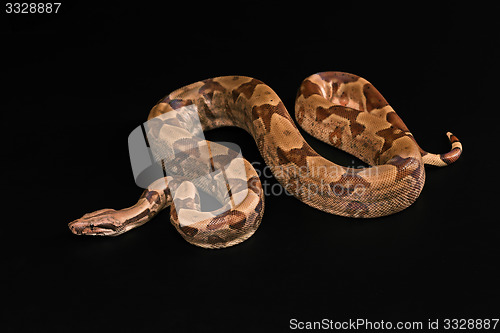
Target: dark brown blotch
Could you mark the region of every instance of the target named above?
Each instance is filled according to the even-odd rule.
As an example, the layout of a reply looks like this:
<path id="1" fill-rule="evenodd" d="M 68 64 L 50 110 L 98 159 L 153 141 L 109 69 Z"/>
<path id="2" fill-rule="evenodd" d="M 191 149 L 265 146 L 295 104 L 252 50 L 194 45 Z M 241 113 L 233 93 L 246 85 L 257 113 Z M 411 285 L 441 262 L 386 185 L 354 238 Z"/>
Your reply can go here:
<path id="1" fill-rule="evenodd" d="M 363 87 L 363 93 L 366 99 L 366 108 L 368 112 L 369 112 L 375 109 L 379 109 L 383 107 L 388 105 L 388 103 L 385 99 L 372 84 L 368 83 L 366 83 Z"/>
<path id="2" fill-rule="evenodd" d="M 384 139 L 384 143 L 378 155 L 379 156 L 389 149 L 393 146 L 394 141 L 402 137 L 407 136 L 407 134 L 398 128 L 397 128 L 393 126 L 389 126 L 391 127 L 376 132 L 376 134 Z"/>
<path id="3" fill-rule="evenodd" d="M 222 228 L 226 226 L 230 226 L 232 224 L 237 224 L 243 219 L 247 220 L 246 219 L 245 215 L 241 212 L 234 210 L 229 210 L 213 218 L 211 222 L 206 226 L 207 230 L 217 230 Z"/>
<path id="4" fill-rule="evenodd" d="M 239 96 L 242 94 L 247 100 L 250 99 L 254 92 L 257 85 L 262 84 L 262 82 L 256 79 L 252 79 L 250 82 L 244 83 L 237 88 L 232 91 L 232 97 L 234 102 L 236 102 Z"/>
<path id="5" fill-rule="evenodd" d="M 145 198 L 150 204 L 154 203 L 159 204 L 161 199 L 159 193 L 155 191 L 145 190 L 141 196 L 140 198 Z"/>
<path id="6" fill-rule="evenodd" d="M 197 106 L 199 115 L 203 115 L 211 122 L 215 121 L 217 118 L 217 117 L 212 110 L 205 100 L 201 99 L 202 100 L 198 100 Z"/>
<path id="7" fill-rule="evenodd" d="M 125 226 L 129 224 L 134 223 L 146 217 L 152 218 L 151 217 L 155 214 L 151 213 L 151 212 L 149 208 L 146 209 L 137 215 L 131 218 L 124 221 L 122 226 Z M 114 228 L 113 230 L 115 230 Z"/>
<path id="8" fill-rule="evenodd" d="M 261 185 L 260 178 L 256 176 L 254 176 L 247 180 L 247 185 L 248 189 L 252 191 L 258 195 L 260 195 L 261 189 Z"/>
<path id="9" fill-rule="evenodd" d="M 366 189 L 372 185 L 362 177 L 357 174 L 364 169 L 360 169 L 348 168 L 338 181 L 332 182 L 330 183 L 330 187 L 333 194 L 339 197 L 346 197 L 351 195 L 357 188 L 362 187 Z"/>
<path id="10" fill-rule="evenodd" d="M 369 212 L 368 206 L 358 201 L 351 201 L 346 207 L 345 211 L 349 216 L 362 217 L 367 216 Z"/>
<path id="11" fill-rule="evenodd" d="M 398 155 L 396 155 L 387 162 L 388 164 L 396 166 L 397 169 L 396 182 L 409 176 L 413 177 L 416 180 L 420 180 L 422 172 L 422 167 L 420 162 L 416 159 L 412 157 L 403 158 Z"/>
<path id="12" fill-rule="evenodd" d="M 454 135 L 452 133 L 449 139 L 451 143 L 459 142 L 459 139 Z"/>
<path id="13" fill-rule="evenodd" d="M 405 132 L 409 132 L 409 130 L 402 120 L 396 113 L 397 112 L 388 112 L 386 116 L 386 120 L 396 128 L 397 128 Z"/>
<path id="14" fill-rule="evenodd" d="M 257 204 L 255 209 L 254 210 L 259 216 L 262 212 L 264 207 L 263 202 L 263 200 L 259 200 L 258 204 Z"/>
<path id="15" fill-rule="evenodd" d="M 223 92 L 225 91 L 224 87 L 213 79 L 209 79 L 204 81 L 204 85 L 200 87 L 198 92 L 210 100 L 212 99 L 215 92 Z"/>
<path id="16" fill-rule="evenodd" d="M 225 243 L 226 241 L 220 237 L 216 235 L 209 235 L 207 238 L 208 243 L 212 244 L 216 244 Z"/>
<path id="17" fill-rule="evenodd" d="M 449 165 L 450 164 L 456 161 L 460 156 L 462 151 L 460 148 L 456 147 L 457 148 L 453 148 L 450 152 L 444 154 L 440 154 L 440 157 L 442 161 Z M 454 142 L 456 142 L 459 140 L 457 139 L 458 140 Z"/>
<path id="18" fill-rule="evenodd" d="M 349 107 L 334 105 L 327 109 L 322 107 L 318 107 L 316 111 L 316 120 L 321 121 L 330 115 L 333 114 L 349 120 L 349 124 L 352 136 L 355 137 L 361 134 L 366 128 L 363 124 L 361 124 L 356 120 L 359 114 L 363 112 Z"/>
<path id="19" fill-rule="evenodd" d="M 171 99 L 173 100 L 167 99 L 166 101 L 174 110 L 183 107 L 188 106 L 193 104 L 193 101 L 188 99 L 184 100 L 185 99 Z"/>
<path id="20" fill-rule="evenodd" d="M 93 227 L 98 227 L 104 229 L 109 229 L 114 231 L 118 230 L 119 226 L 115 225 L 111 223 L 100 223 L 102 224 L 95 225 L 91 224 L 90 226 L 92 231 L 95 228 Z"/>
<path id="21" fill-rule="evenodd" d="M 187 226 L 184 226 L 180 227 L 180 229 L 184 234 L 191 237 L 195 236 L 198 232 L 198 229 L 191 227 Z"/>
<path id="22" fill-rule="evenodd" d="M 289 163 L 293 163 L 300 167 L 307 166 L 307 157 L 313 157 L 318 155 L 308 144 L 304 142 L 302 148 L 294 148 L 288 151 L 285 150 L 278 146 L 276 149 L 278 160 L 278 165 L 285 165 Z"/>
<path id="23" fill-rule="evenodd" d="M 291 123 L 294 124 L 282 102 L 280 101 L 277 105 L 265 104 L 252 107 L 252 122 L 258 119 L 262 119 L 266 132 L 269 132 L 271 129 L 271 125 L 270 125 L 273 114 L 278 114 L 283 117 L 290 120 Z"/>
<path id="24" fill-rule="evenodd" d="M 233 214 L 232 214 L 234 222 L 230 223 L 229 226 L 230 229 L 239 230 L 243 228 L 245 226 L 246 222 L 246 218 L 245 214 L 239 211 L 233 211 Z"/>
<path id="25" fill-rule="evenodd" d="M 321 89 L 318 85 L 306 79 L 303 82 L 299 89 L 297 97 L 301 95 L 305 98 L 307 98 L 313 95 L 318 95 L 323 96 Z"/>

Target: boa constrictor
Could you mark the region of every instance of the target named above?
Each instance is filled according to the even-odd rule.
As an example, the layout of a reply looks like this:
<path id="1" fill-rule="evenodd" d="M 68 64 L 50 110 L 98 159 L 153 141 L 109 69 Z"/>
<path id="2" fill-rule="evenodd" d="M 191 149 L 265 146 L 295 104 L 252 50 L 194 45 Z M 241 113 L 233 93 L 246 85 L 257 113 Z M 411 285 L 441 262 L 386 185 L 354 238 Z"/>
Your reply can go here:
<path id="1" fill-rule="evenodd" d="M 401 119 L 374 86 L 359 76 L 341 72 L 325 72 L 312 75 L 303 81 L 297 95 L 295 109 L 296 120 L 306 132 L 321 140 L 347 152 L 369 164 L 370 168 L 351 168 L 338 165 L 318 155 L 303 138 L 279 97 L 269 86 L 254 78 L 239 76 L 218 77 L 194 83 L 174 91 L 158 102 L 150 111 L 149 120 L 184 106 L 193 105 L 197 107 L 203 130 L 208 130 L 224 126 L 235 126 L 243 129 L 252 135 L 263 158 L 275 177 L 285 189 L 306 204 L 326 212 L 343 216 L 370 218 L 392 214 L 407 208 L 417 199 L 424 185 L 425 175 L 424 165 L 445 166 L 457 160 L 462 152 L 461 143 L 453 134 L 447 133 L 453 149 L 445 154 L 432 154 L 421 149 Z M 188 225 L 180 223 L 178 215 L 184 212 L 200 212 L 200 197 L 187 182 L 176 182 L 165 178 L 148 187 L 134 206 L 120 210 L 104 209 L 86 215 L 68 224 L 74 234 L 97 235 L 118 235 L 145 223 L 173 202 L 172 189 L 177 187 L 182 204 L 171 211 L 171 222 L 188 242 L 206 248 L 221 248 L 240 243 L 252 235 L 261 223 L 264 207 L 263 191 L 258 175 L 246 159 L 244 181 L 248 191 L 238 205 L 205 216 L 203 220 Z M 222 165 L 213 154 L 211 162 Z"/>

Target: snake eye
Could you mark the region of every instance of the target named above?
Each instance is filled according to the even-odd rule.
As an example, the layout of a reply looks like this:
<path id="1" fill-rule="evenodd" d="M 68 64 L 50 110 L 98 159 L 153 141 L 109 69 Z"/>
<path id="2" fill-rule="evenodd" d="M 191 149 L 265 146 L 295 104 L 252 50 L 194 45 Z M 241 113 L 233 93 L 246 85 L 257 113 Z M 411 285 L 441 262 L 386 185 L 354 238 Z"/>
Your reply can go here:
<path id="1" fill-rule="evenodd" d="M 94 229 L 94 225 L 92 222 L 90 225 L 90 229 L 93 230 Z"/>

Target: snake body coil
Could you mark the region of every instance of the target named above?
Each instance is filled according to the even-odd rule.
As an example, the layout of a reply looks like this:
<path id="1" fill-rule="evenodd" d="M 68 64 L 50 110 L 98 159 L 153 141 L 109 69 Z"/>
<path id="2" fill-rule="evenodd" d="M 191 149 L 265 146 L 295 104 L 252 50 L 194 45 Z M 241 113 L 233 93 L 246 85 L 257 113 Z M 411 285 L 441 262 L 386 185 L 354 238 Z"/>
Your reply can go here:
<path id="1" fill-rule="evenodd" d="M 295 113 L 297 121 L 305 131 L 319 139 L 351 154 L 369 164 L 370 168 L 349 168 L 338 165 L 318 155 L 307 143 L 299 132 L 281 100 L 269 86 L 253 78 L 238 76 L 219 77 L 197 82 L 176 90 L 158 102 L 149 113 L 149 120 L 183 106 L 193 105 L 197 107 L 203 131 L 225 126 L 234 126 L 244 129 L 253 136 L 260 152 L 275 177 L 288 192 L 310 206 L 333 214 L 352 217 L 375 217 L 393 214 L 410 206 L 419 196 L 425 181 L 424 164 L 444 166 L 458 160 L 463 148 L 455 135 L 447 133 L 452 145 L 452 150 L 444 154 L 430 154 L 421 149 L 401 119 L 378 91 L 367 81 L 359 76 L 340 72 L 325 72 L 312 75 L 303 81 L 296 98 Z M 244 160 L 246 175 L 233 177 L 242 183 L 241 190 L 245 194 L 236 205 L 223 212 L 201 212 L 199 198 L 188 182 L 163 179 L 150 186 L 133 207 L 117 211 L 107 209 L 88 214 L 68 224 L 74 234 L 98 235 L 118 235 L 147 222 L 161 210 L 171 205 L 173 189 L 182 196 L 171 211 L 171 222 L 188 242 L 207 248 L 219 248 L 234 245 L 250 237 L 260 225 L 264 208 L 264 196 L 259 177 L 249 162 Z M 204 214 L 202 220 L 191 224 L 182 224 L 178 218 L 182 215 Z M 215 165 L 222 164 L 224 152 L 219 152 L 210 157 Z M 232 190 L 230 196 L 238 196 L 239 190 Z M 160 123 L 158 133 L 162 133 Z"/>

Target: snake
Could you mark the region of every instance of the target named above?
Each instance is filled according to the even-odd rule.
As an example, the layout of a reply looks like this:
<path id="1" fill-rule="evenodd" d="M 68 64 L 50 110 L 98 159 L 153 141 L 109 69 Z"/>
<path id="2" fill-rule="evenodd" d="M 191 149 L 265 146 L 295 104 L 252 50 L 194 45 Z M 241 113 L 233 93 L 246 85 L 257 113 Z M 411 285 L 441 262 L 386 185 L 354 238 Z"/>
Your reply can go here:
<path id="1" fill-rule="evenodd" d="M 304 131 L 316 138 L 356 157 L 366 163 L 369 167 L 348 167 L 336 164 L 320 155 L 307 143 L 279 97 L 269 86 L 257 79 L 244 76 L 224 76 L 203 80 L 175 90 L 157 102 L 150 111 L 148 120 L 155 124 L 151 127 L 159 139 L 167 139 L 181 116 L 168 117 L 173 111 L 192 106 L 197 110 L 203 131 L 228 126 L 241 128 L 252 136 L 264 161 L 276 179 L 286 191 L 304 203 L 316 209 L 336 215 L 357 218 L 373 218 L 394 214 L 412 205 L 421 193 L 425 180 L 425 165 L 446 166 L 456 161 L 462 153 L 462 143 L 451 132 L 446 133 L 451 144 L 451 151 L 439 155 L 422 150 L 402 120 L 377 89 L 365 79 L 353 74 L 335 71 L 315 73 L 302 81 L 297 93 L 295 103 L 295 119 Z M 211 212 L 202 211 L 199 194 L 190 180 L 168 176 L 156 180 L 144 191 L 135 205 L 121 210 L 105 209 L 90 213 L 69 223 L 70 232 L 79 235 L 95 235 L 114 236 L 122 234 L 149 221 L 162 210 L 170 206 L 170 221 L 185 240 L 192 244 L 209 249 L 223 248 L 241 243 L 254 234 L 262 221 L 264 210 L 264 191 L 258 174 L 250 163 L 223 146 L 207 141 L 206 153 L 213 168 L 226 168 L 225 179 L 232 179 L 236 185 L 232 188 L 212 186 L 206 189 L 219 193 L 217 198 L 229 197 L 231 202 L 222 208 Z M 232 163 L 228 156 L 241 162 L 243 172 L 231 172 L 227 165 Z M 198 141 L 183 156 L 200 155 Z M 186 138 L 181 138 L 177 144 L 186 145 Z M 180 217 L 198 216 L 195 220 Z"/>

